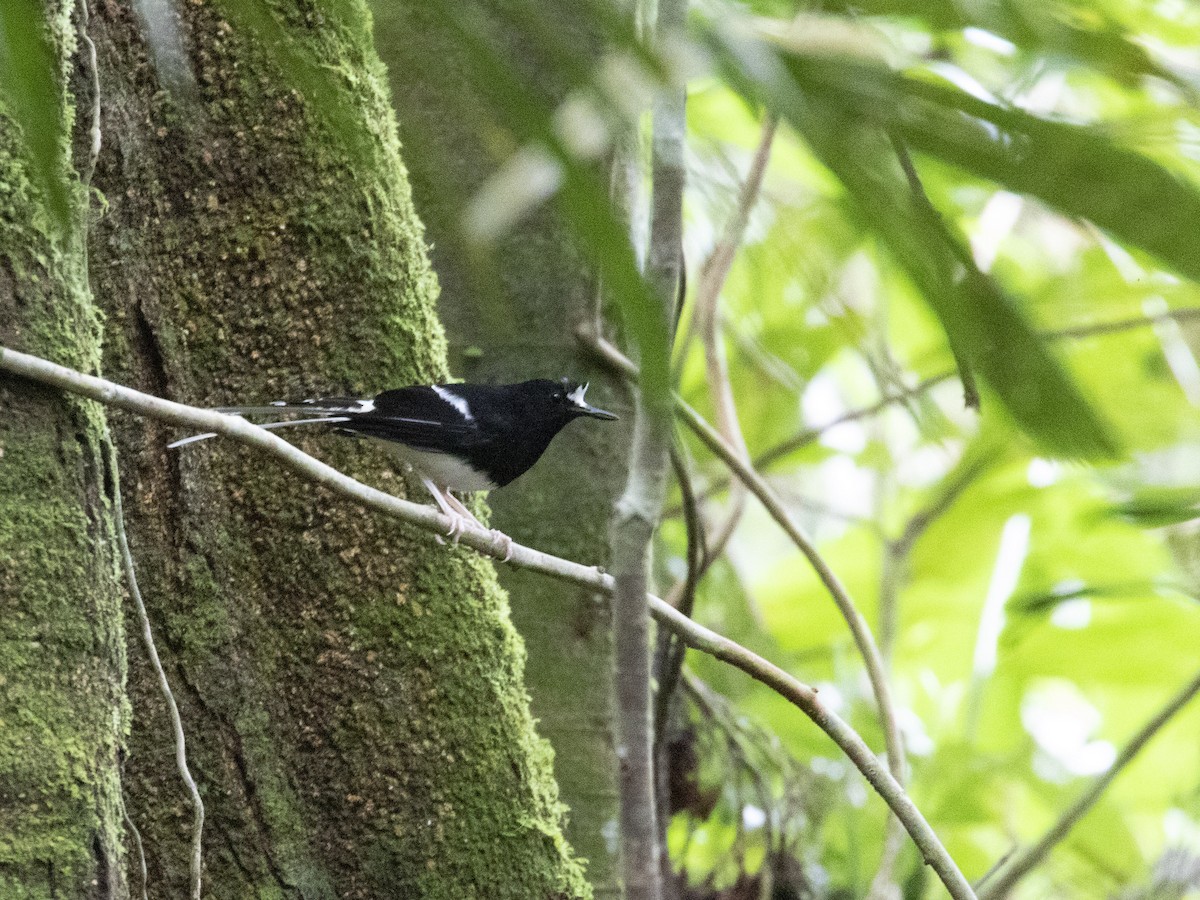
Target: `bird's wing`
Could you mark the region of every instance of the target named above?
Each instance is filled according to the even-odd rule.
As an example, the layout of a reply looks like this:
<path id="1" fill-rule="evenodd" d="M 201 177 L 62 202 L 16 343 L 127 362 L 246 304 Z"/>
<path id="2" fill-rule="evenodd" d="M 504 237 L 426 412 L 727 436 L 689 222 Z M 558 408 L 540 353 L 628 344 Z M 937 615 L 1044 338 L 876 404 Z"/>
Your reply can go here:
<path id="1" fill-rule="evenodd" d="M 366 436 L 402 443 L 418 449 L 440 452 L 466 451 L 479 446 L 487 439 L 467 406 L 458 397 L 442 386 L 412 386 L 384 392 L 365 405 L 361 412 L 352 413 L 341 429 Z"/>

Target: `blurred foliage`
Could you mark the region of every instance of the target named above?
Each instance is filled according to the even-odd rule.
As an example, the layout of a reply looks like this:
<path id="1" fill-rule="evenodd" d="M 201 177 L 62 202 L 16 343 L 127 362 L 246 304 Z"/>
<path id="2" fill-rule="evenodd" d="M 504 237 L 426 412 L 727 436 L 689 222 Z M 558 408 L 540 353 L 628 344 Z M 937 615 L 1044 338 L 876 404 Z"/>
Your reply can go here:
<path id="1" fill-rule="evenodd" d="M 977 879 L 1014 846 L 1036 839 L 1200 665 L 1197 580 L 1178 559 L 1196 537 L 1200 331 L 1188 310 L 1198 307 L 1196 234 L 1197 173 L 1194 8 L 1133 3 L 1005 3 L 969 6 L 912 0 L 814 14 L 789 4 L 757 4 L 738 30 L 706 7 L 725 66 L 693 84 L 689 108 L 692 144 L 689 257 L 697 269 L 729 216 L 763 124 L 762 108 L 776 108 L 791 126 L 777 138 L 764 190 L 721 300 L 733 389 L 745 438 L 879 632 L 881 597 L 894 601 L 893 682 L 910 760 L 913 796 L 970 878 Z M 1045 863 L 1018 885 L 1017 897 L 1197 897 L 1200 835 L 1200 711 L 1194 703 L 1161 731 Z M 809 681 L 879 749 L 883 732 L 847 630 L 813 573 L 765 515 L 753 509 L 698 594 L 697 617 Z M 830 743 L 783 700 L 710 660 L 689 656 L 689 666 L 754 728 L 764 728 L 817 778 L 839 772 L 813 816 L 817 854 L 803 856 L 794 896 L 866 896 L 882 855 L 884 810 L 855 774 L 832 764 Z M 713 830 L 707 875 L 693 841 L 684 864 L 696 885 L 716 877 L 738 897 L 727 837 L 753 801 L 724 798 L 704 826 Z M 966 350 L 986 385 L 980 414 L 966 411 L 955 379 L 928 380 L 956 369 L 945 334 L 970 315 L 998 358 Z M 683 397 L 715 417 L 702 346 L 683 340 L 678 347 Z M 906 898 L 944 895 L 908 846 L 894 875 Z M 696 447 L 698 489 L 716 485 L 705 517 L 721 522 L 724 473 Z M 1122 449 L 1121 457 L 1089 468 L 1053 455 L 1078 456 L 1100 432 Z M 936 218 L 921 213 L 890 144 L 905 143 Z M 989 460 L 946 509 L 937 505 L 968 457 L 986 447 Z M 662 531 L 663 574 L 676 578 L 683 570 L 682 530 L 670 522 Z M 909 523 L 932 509 L 936 513 L 899 559 L 884 560 Z M 928 387 L 871 415 L 821 428 L 921 384 Z M 1029 401 L 1003 397 L 1005 367 Z M 1079 386 L 1071 398 L 1047 386 L 1063 376 Z M 1003 301 L 1008 323 L 985 318 L 996 301 Z M 774 449 L 804 434 L 810 438 L 782 456 Z M 985 292 L 969 285 L 986 272 Z"/>
<path id="2" fill-rule="evenodd" d="M 454 182 L 435 186 L 463 209 L 455 247 L 485 271 L 506 234 L 532 209 L 551 203 L 605 280 L 617 325 L 640 350 L 654 388 L 666 389 L 666 329 L 637 268 L 645 253 L 644 190 L 609 203 L 606 165 L 615 151 L 644 143 L 650 101 L 666 85 L 688 84 L 689 168 L 685 247 L 693 293 L 736 202 L 768 117 L 780 119 L 765 181 L 720 298 L 721 335 L 745 444 L 842 578 L 884 643 L 909 756 L 912 794 L 969 878 L 978 878 L 1016 845 L 1036 839 L 1200 665 L 1200 350 L 1199 7 L 1184 0 L 1011 0 L 974 4 L 935 0 L 865 0 L 809 6 L 783 0 L 697 2 L 687 34 L 661 36 L 662 56 L 648 50 L 630 8 L 595 0 L 576 5 L 610 49 L 597 67 L 584 66 L 541 4 L 429 0 L 426 13 L 459 36 L 475 65 L 446 76 L 467 79 L 482 103 L 470 112 L 494 160 L 483 189 L 468 195 Z M 863 897 L 881 865 L 885 807 L 814 725 L 774 693 L 709 659 L 689 655 L 680 712 L 668 741 L 674 804 L 667 842 L 687 897 Z M 1200 897 L 1200 704 L 1193 704 L 1163 729 L 1014 896 L 1023 897 Z M 819 687 L 823 699 L 882 749 L 882 728 L 846 627 L 803 558 L 753 503 L 698 590 L 695 617 Z M 0 103 L 22 132 L 49 210 L 65 209 L 62 113 L 38 3 L 0 3 Z M 328 22 L 366 32 L 349 0 L 315 2 L 304 23 L 288 19 L 274 2 L 224 3 L 236 28 L 256 32 L 326 128 L 343 120 L 323 79 L 343 76 L 290 50 L 284 27 Z M 676 388 L 695 408 L 717 418 L 704 350 L 685 302 L 674 350 Z M 713 529 L 730 506 L 727 472 L 686 436 L 702 518 Z M 686 531 L 676 508 L 660 529 L 657 569 L 663 592 L 686 571 Z M 904 898 L 939 897 L 940 889 L 907 844 L 892 875 Z M 558 107 L 539 92 L 536 72 L 549 70 L 573 88 Z M 960 369 L 982 380 L 981 410 L 964 408 Z M 405 146 L 410 165 L 437 172 L 416 134 Z"/>

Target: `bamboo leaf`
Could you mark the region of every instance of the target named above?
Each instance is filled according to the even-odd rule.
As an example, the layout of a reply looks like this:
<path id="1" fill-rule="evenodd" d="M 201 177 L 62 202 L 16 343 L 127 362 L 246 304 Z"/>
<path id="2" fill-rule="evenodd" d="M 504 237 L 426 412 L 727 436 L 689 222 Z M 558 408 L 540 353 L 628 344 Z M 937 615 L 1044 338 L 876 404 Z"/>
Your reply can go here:
<path id="1" fill-rule="evenodd" d="M 1189 90 L 1191 86 L 1155 58 L 1098 4 L 1068 3 L 1043 0 L 1001 0 L 985 4 L 965 4 L 941 0 L 857 0 L 853 3 L 835 2 L 830 8 L 844 14 L 852 10 L 856 15 L 901 17 L 920 20 L 932 31 L 955 31 L 970 28 L 982 29 L 1000 37 L 1026 52 L 1070 60 L 1104 73 L 1124 84 L 1132 84 L 1142 76 L 1156 76 Z"/>
<path id="2" fill-rule="evenodd" d="M 1200 281 L 1200 197 L 1198 188 L 1158 163 L 1110 139 L 1101 127 L 1070 124 L 1046 119 L 973 97 L 953 87 L 901 75 L 881 66 L 843 59 L 833 60 L 785 54 L 780 59 L 793 88 L 839 106 L 847 116 L 896 132 L 911 146 L 1014 191 L 1034 196 L 1068 215 L 1088 219 L 1127 244 L 1145 250 L 1186 277 Z"/>
<path id="3" fill-rule="evenodd" d="M 922 196 L 917 195 L 906 182 L 888 146 L 887 133 L 846 100 L 857 95 L 826 90 L 819 93 L 799 89 L 788 58 L 780 58 L 777 67 L 761 56 L 739 52 L 722 54 L 727 77 L 746 97 L 767 102 L 799 130 L 819 157 L 842 181 L 868 226 L 873 229 L 937 315 L 956 354 L 991 387 L 1013 419 L 1046 450 L 1057 455 L 1090 458 L 1115 455 L 1117 449 L 1109 430 L 1025 317 L 1014 299 L 976 266 L 964 244 Z M 753 70 L 739 61 L 753 59 Z"/>

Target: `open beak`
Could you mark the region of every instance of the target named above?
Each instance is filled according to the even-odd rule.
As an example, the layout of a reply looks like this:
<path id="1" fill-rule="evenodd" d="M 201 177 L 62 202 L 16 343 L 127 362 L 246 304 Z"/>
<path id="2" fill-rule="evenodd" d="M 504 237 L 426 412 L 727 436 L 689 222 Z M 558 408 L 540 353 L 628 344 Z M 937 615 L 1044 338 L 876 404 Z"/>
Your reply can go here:
<path id="1" fill-rule="evenodd" d="M 615 414 L 586 404 L 581 406 L 577 410 L 578 415 L 591 417 L 603 420 L 618 420 L 619 417 Z"/>

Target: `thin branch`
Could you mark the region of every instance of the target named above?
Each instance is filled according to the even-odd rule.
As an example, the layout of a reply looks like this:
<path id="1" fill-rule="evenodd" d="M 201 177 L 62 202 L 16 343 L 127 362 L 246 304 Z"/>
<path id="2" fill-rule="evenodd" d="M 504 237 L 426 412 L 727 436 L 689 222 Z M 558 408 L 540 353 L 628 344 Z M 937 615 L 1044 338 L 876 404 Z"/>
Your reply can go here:
<path id="1" fill-rule="evenodd" d="M 647 595 L 650 544 L 661 518 L 668 477 L 673 428 L 669 389 L 669 354 L 664 354 L 659 365 L 647 361 L 648 375 L 634 390 L 634 422 L 627 485 L 614 510 L 611 529 L 611 557 L 615 586 L 612 605 L 616 700 L 616 723 L 622 880 L 627 900 L 661 900 L 665 866 L 656 801 L 652 711 L 650 617 Z M 653 107 L 651 220 L 645 277 L 661 307 L 654 312 L 664 349 L 669 346 L 683 280 L 682 209 L 685 179 L 684 148 L 686 88 L 681 84 L 666 84 L 659 92 Z M 654 37 L 659 46 L 681 34 L 686 18 L 687 0 L 659 0 Z"/>
<path id="2" fill-rule="evenodd" d="M 767 813 L 763 824 L 765 848 L 768 858 L 783 844 L 782 833 L 785 828 L 783 803 L 775 799 L 777 791 L 773 789 L 775 779 L 763 773 L 764 763 L 776 767 L 782 802 L 786 803 L 790 785 L 803 780 L 800 768 L 788 753 L 775 751 L 770 745 L 770 737 L 763 734 L 736 712 L 731 702 L 691 672 L 683 671 L 681 684 L 689 699 L 723 736 L 734 779 L 742 769 L 752 782 L 758 805 Z M 757 740 L 751 740 L 751 731 Z"/>
<path id="3" fill-rule="evenodd" d="M 670 461 L 683 498 L 684 518 L 687 531 L 686 562 L 687 569 L 674 603 L 669 595 L 666 601 L 690 618 L 694 607 L 695 594 L 708 557 L 704 524 L 696 504 L 690 476 L 681 448 L 673 443 L 670 452 Z M 654 697 L 653 731 L 655 747 L 660 749 L 665 746 L 666 732 L 674 693 L 677 685 L 685 654 L 682 642 L 670 631 L 662 628 L 657 637 L 654 671 L 657 688 Z M 660 780 L 665 773 L 660 772 Z"/>
<path id="4" fill-rule="evenodd" d="M 264 452 L 314 484 L 328 488 L 369 508 L 409 523 L 433 534 L 445 534 L 451 521 L 433 507 L 402 500 L 358 482 L 243 419 L 169 401 L 0 346 L 0 369 L 146 417 L 198 431 L 213 431 Z M 899 818 L 954 899 L 974 898 L 973 891 L 929 825 L 900 786 L 856 732 L 838 716 L 820 703 L 816 691 L 751 651 L 693 621 L 657 597 L 648 597 L 651 613 L 661 626 L 677 633 L 688 646 L 731 664 L 793 703 L 835 742 Z M 509 564 L 612 596 L 613 578 L 597 569 L 513 543 Z M 507 540 L 477 528 L 467 528 L 459 542 L 501 562 L 509 548 Z"/>
<path id="5" fill-rule="evenodd" d="M 92 99 L 89 133 L 89 143 L 87 164 L 80 174 L 80 180 L 85 186 L 89 186 L 102 145 L 101 122 L 101 107 L 100 86 L 96 47 L 89 33 L 89 12 L 86 0 L 77 0 L 77 7 L 79 11 L 79 36 L 86 52 L 86 68 L 90 76 Z"/>
<path id="6" fill-rule="evenodd" d="M 902 779 L 905 764 L 901 740 L 883 661 L 869 627 L 844 586 L 804 531 L 758 472 L 744 460 L 696 410 L 676 395 L 676 413 L 711 451 L 720 458 L 738 480 L 753 494 L 806 558 L 831 596 L 847 624 L 864 663 L 883 725 L 889 766 Z M 612 345 L 600 338 L 594 338 L 591 349 L 630 378 L 637 378 L 637 368 Z"/>
<path id="7" fill-rule="evenodd" d="M 770 468 L 792 453 L 819 440 L 825 432 L 837 426 L 875 416 L 891 406 L 920 395 L 953 377 L 957 372 L 945 371 L 926 378 L 909 388 L 884 395 L 874 403 L 847 412 L 820 426 L 805 429 L 753 458 L 754 468 L 761 470 Z M 1045 338 L 1052 341 L 1103 337 L 1171 321 L 1179 322 L 1200 321 L 1200 307 L 1185 307 L 1153 315 L 1132 317 L 1113 321 L 1073 326 L 1042 332 Z M 728 475 L 713 480 L 699 496 L 702 501 L 727 488 L 733 479 Z M 668 510 L 668 515 L 678 514 L 678 510 Z"/>
<path id="8" fill-rule="evenodd" d="M 1105 790 L 1163 727 L 1200 692 L 1200 671 L 1188 684 L 1145 724 L 1123 749 L 1109 769 L 1093 781 L 1092 785 L 1071 805 L 1037 842 L 1011 856 L 1005 863 L 994 869 L 991 877 L 981 884 L 979 896 L 985 900 L 1005 897 L 1022 878 L 1043 861 L 1052 849 L 1065 839 L 1074 826 L 1091 810 Z"/>
<path id="9" fill-rule="evenodd" d="M 849 411 L 820 426 L 805 429 L 753 458 L 753 467 L 758 470 L 770 468 L 794 452 L 817 441 L 829 430 L 840 425 L 872 417 L 893 405 L 920 395 L 953 377 L 957 373 L 948 371 L 924 379 L 913 387 L 886 394 L 870 405 Z M 735 480 L 730 474 L 713 479 L 700 495 L 700 500 L 707 499 L 725 489 Z"/>
<path id="10" fill-rule="evenodd" d="M 142 900 L 148 900 L 148 873 L 142 838 L 139 830 L 129 814 L 123 795 L 121 799 L 121 810 L 124 823 L 126 827 L 133 836 L 141 882 L 141 894 Z"/>
<path id="11" fill-rule="evenodd" d="M 736 207 L 722 234 L 702 268 L 696 303 L 698 314 L 702 319 L 706 316 L 714 317 L 718 298 L 726 281 L 738 248 L 742 243 L 751 213 L 759 197 L 777 129 L 778 119 L 772 114 L 765 121 L 757 148 L 746 177 L 740 189 Z"/>
<path id="12" fill-rule="evenodd" d="M 193 809 L 192 851 L 190 863 L 190 900 L 201 900 L 202 838 L 205 816 L 204 805 L 187 762 L 186 743 L 182 720 L 174 695 L 158 654 L 149 618 L 137 581 L 134 563 L 126 533 L 118 467 L 115 452 L 110 440 L 110 465 L 113 482 L 115 527 L 130 594 L 135 604 L 142 631 L 142 637 L 166 703 L 173 730 L 177 768 L 188 791 Z"/>
<path id="13" fill-rule="evenodd" d="M 1183 322 L 1200 320 L 1200 308 L 1192 307 L 1185 307 L 1151 315 L 1139 316 L 1105 322 L 1068 327 L 1048 332 L 1047 336 L 1052 339 L 1078 339 L 1090 337 L 1105 336 L 1130 330 L 1170 322 Z"/>
<path id="14" fill-rule="evenodd" d="M 783 696 L 803 711 L 828 735 L 833 739 L 901 820 L 929 865 L 933 867 L 952 897 L 958 900 L 974 897 L 974 893 L 901 786 L 849 725 L 821 703 L 817 691 L 757 655 L 685 617 L 677 611 L 664 605 L 655 607 L 657 619 L 666 626 L 674 628 L 689 646 L 733 665 Z"/>
<path id="15" fill-rule="evenodd" d="M 706 536 L 705 551 L 695 572 L 690 572 L 676 582 L 669 590 L 665 599 L 672 607 L 683 610 L 687 616 L 691 614 L 686 598 L 694 592 L 694 588 L 717 560 L 721 557 L 739 522 L 740 516 L 728 515 L 711 539 Z"/>
<path id="16" fill-rule="evenodd" d="M 717 423 L 723 437 L 748 461 L 750 455 L 739 420 L 721 328 L 722 318 L 719 311 L 719 301 L 738 249 L 744 239 L 751 213 L 760 195 L 779 120 L 774 115 L 767 117 L 751 164 L 740 190 L 736 207 L 722 234 L 702 268 L 695 303 L 695 319 L 702 338 L 709 391 L 715 407 Z M 727 541 L 737 527 L 746 506 L 746 492 L 743 487 L 732 494 L 726 520 L 720 532 Z M 749 602 L 752 618 L 761 623 L 762 616 L 755 603 Z"/>
<path id="17" fill-rule="evenodd" d="M 893 540 L 885 541 L 885 554 L 881 579 L 880 606 L 880 646 L 885 659 L 889 659 L 899 631 L 897 601 L 899 588 L 903 580 L 907 558 L 916 542 L 935 521 L 947 512 L 976 479 L 996 460 L 996 452 L 982 454 L 961 466 L 947 478 L 934 499 L 910 518 L 899 536 Z"/>
<path id="18" fill-rule="evenodd" d="M 914 545 L 929 527 L 952 507 L 955 502 L 994 459 L 993 455 L 985 454 L 963 465 L 947 479 L 933 501 L 910 518 L 898 538 L 884 541 L 879 597 L 879 645 L 886 666 L 890 669 L 894 646 L 899 632 L 899 593 L 906 576 L 909 555 Z M 894 894 L 894 870 L 905 840 L 903 826 L 894 815 L 889 815 L 885 828 L 884 848 L 880 863 L 868 892 L 868 900 L 880 900 Z"/>

